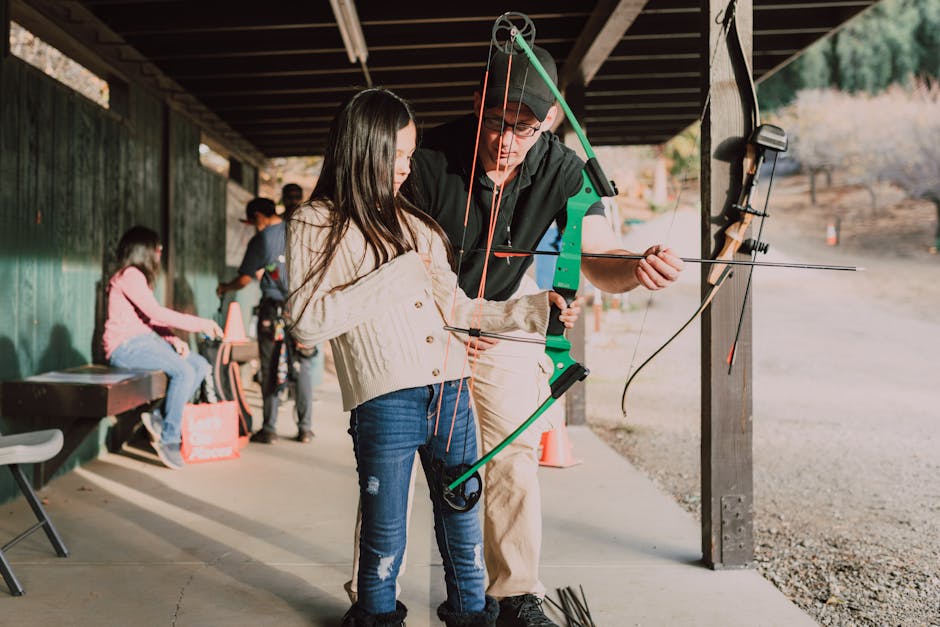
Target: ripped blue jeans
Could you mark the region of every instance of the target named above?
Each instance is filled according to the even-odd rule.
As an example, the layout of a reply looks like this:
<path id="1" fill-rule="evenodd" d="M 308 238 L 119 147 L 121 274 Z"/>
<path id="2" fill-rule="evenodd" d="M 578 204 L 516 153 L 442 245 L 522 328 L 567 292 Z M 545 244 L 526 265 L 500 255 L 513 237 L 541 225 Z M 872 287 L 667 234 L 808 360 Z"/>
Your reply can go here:
<path id="1" fill-rule="evenodd" d="M 392 612 L 396 607 L 396 581 L 406 544 L 406 515 L 409 485 L 415 453 L 419 454 L 429 486 L 440 485 L 434 466 L 435 460 L 442 460 L 447 467 L 474 463 L 477 453 L 474 416 L 470 407 L 467 380 L 444 382 L 438 431 L 434 434 L 442 386 L 438 384 L 395 391 L 370 400 L 351 410 L 350 429 L 357 463 L 362 513 L 358 578 L 358 604 L 371 615 Z M 457 614 L 481 611 L 485 605 L 485 568 L 477 504 L 468 512 L 455 512 L 443 503 L 438 490 L 431 488 L 436 540 L 443 560 L 448 607 Z M 456 404 L 457 411 L 449 453 L 445 450 Z"/>

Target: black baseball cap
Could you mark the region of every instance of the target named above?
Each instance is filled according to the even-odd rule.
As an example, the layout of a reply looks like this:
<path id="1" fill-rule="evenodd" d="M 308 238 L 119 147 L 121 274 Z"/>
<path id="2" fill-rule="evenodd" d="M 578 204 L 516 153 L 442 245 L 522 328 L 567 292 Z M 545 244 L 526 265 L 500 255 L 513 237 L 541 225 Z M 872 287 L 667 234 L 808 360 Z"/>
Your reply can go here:
<path id="1" fill-rule="evenodd" d="M 282 197 L 291 193 L 297 193 L 303 196 L 303 190 L 301 186 L 295 183 L 288 183 L 283 186 L 281 191 Z"/>
<path id="2" fill-rule="evenodd" d="M 509 77 L 508 103 L 524 103 L 540 121 L 544 121 L 549 109 L 555 102 L 555 96 L 524 53 L 517 53 L 512 55 L 511 73 Z M 496 51 L 491 58 L 488 83 L 484 103 L 485 108 L 502 106 L 506 94 L 507 72 L 510 55 L 501 51 Z M 557 84 L 557 70 L 553 57 L 544 49 L 538 46 L 532 46 L 533 52 L 551 78 L 553 83 Z"/>
<path id="3" fill-rule="evenodd" d="M 247 203 L 246 208 L 246 218 L 239 221 L 245 224 L 255 224 L 255 214 L 259 213 L 268 217 L 275 215 L 276 211 L 276 206 L 273 200 L 263 197 L 256 197 Z"/>

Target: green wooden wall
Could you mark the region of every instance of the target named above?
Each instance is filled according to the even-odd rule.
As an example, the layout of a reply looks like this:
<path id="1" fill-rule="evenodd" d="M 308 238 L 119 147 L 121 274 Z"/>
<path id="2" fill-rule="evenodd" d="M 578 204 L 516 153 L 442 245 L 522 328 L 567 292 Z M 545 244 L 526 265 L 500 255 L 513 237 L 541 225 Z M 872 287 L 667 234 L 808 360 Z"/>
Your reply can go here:
<path id="1" fill-rule="evenodd" d="M 96 327 L 96 312 L 118 240 L 125 230 L 136 223 L 153 228 L 172 241 L 173 307 L 210 317 L 218 305 L 213 289 L 224 272 L 225 178 L 200 166 L 198 155 L 200 130 L 187 119 L 170 112 L 159 99 L 131 85 L 127 117 L 105 110 L 15 57 L 7 56 L 0 63 L 0 291 L 0 380 L 17 379 L 45 371 L 79 365 L 93 360 L 92 342 Z M 97 438 L 90 438 L 63 470 L 99 455 L 108 423 L 103 422 Z M 0 501 L 14 495 L 13 483 L 0 473 Z M 25 427 L 0 418 L 0 431 L 8 433 Z M 164 301 L 165 291 L 158 286 L 157 297 Z"/>
<path id="2" fill-rule="evenodd" d="M 199 160 L 200 130 L 179 116 L 173 116 L 171 137 L 173 157 L 172 169 L 173 205 L 170 222 L 172 226 L 173 248 L 175 255 L 173 301 L 176 309 L 204 317 L 215 317 L 219 302 L 214 290 L 221 279 L 225 281 L 225 228 L 226 180 L 216 173 L 201 166 Z"/>

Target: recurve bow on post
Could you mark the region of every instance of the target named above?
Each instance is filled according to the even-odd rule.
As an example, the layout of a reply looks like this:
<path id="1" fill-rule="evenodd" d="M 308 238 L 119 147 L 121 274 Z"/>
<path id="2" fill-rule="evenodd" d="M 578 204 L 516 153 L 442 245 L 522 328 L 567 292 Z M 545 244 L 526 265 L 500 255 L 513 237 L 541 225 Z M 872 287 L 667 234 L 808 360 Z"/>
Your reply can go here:
<path id="1" fill-rule="evenodd" d="M 723 207 L 719 217 L 729 224 L 722 230 L 724 241 L 714 260 L 731 262 L 727 264 L 711 264 L 711 268 L 703 272 L 704 283 L 707 287 L 699 307 L 675 333 L 631 373 L 624 385 L 621 401 L 622 413 L 626 416 L 627 392 L 638 374 L 694 321 L 706 311 L 732 274 L 733 266 L 741 264 L 763 265 L 753 261 L 757 252 L 765 253 L 769 247 L 760 240 L 760 231 L 755 239 L 746 238 L 754 217 L 766 218 L 766 213 L 753 208 L 752 198 L 757 187 L 760 171 L 767 151 L 781 152 L 787 149 L 787 135 L 781 128 L 771 125 L 761 125 L 756 93 L 738 32 L 735 12 L 738 4 L 733 0 L 725 10 L 720 31 L 724 36 L 717 42 L 719 46 L 726 45 L 732 61 L 736 58 L 743 75 L 735 84 L 748 86 L 747 99 L 741 99 L 744 144 L 742 162 L 742 179 L 740 193 Z M 749 272 L 740 311 L 735 340 L 730 345 L 728 360 L 733 360 L 745 313 L 746 297 L 750 284 Z M 705 100 L 705 109 L 709 112 L 713 99 L 710 91 Z M 711 232 L 702 235 L 709 240 L 703 245 L 710 249 Z M 738 254 L 750 254 L 750 260 L 742 260 Z M 703 178 L 710 175 L 710 171 L 703 171 Z M 712 61 L 718 55 L 711 54 Z"/>

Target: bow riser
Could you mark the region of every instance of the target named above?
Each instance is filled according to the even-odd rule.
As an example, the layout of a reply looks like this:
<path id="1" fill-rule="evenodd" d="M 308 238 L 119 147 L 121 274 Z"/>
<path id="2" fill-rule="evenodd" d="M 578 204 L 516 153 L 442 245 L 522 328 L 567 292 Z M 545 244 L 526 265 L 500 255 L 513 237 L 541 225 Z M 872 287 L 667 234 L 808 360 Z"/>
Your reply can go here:
<path id="1" fill-rule="evenodd" d="M 569 199 L 566 204 L 566 224 L 560 244 L 560 250 L 556 263 L 553 279 L 553 289 L 564 297 L 568 303 L 574 300 L 580 285 L 580 273 L 582 250 L 582 222 L 589 208 L 601 199 L 590 182 L 587 172 L 582 170 L 582 184 L 577 194 Z M 564 333 L 564 325 L 557 320 L 557 311 L 553 311 L 553 315 L 547 331 L 548 335 L 560 335 Z"/>

